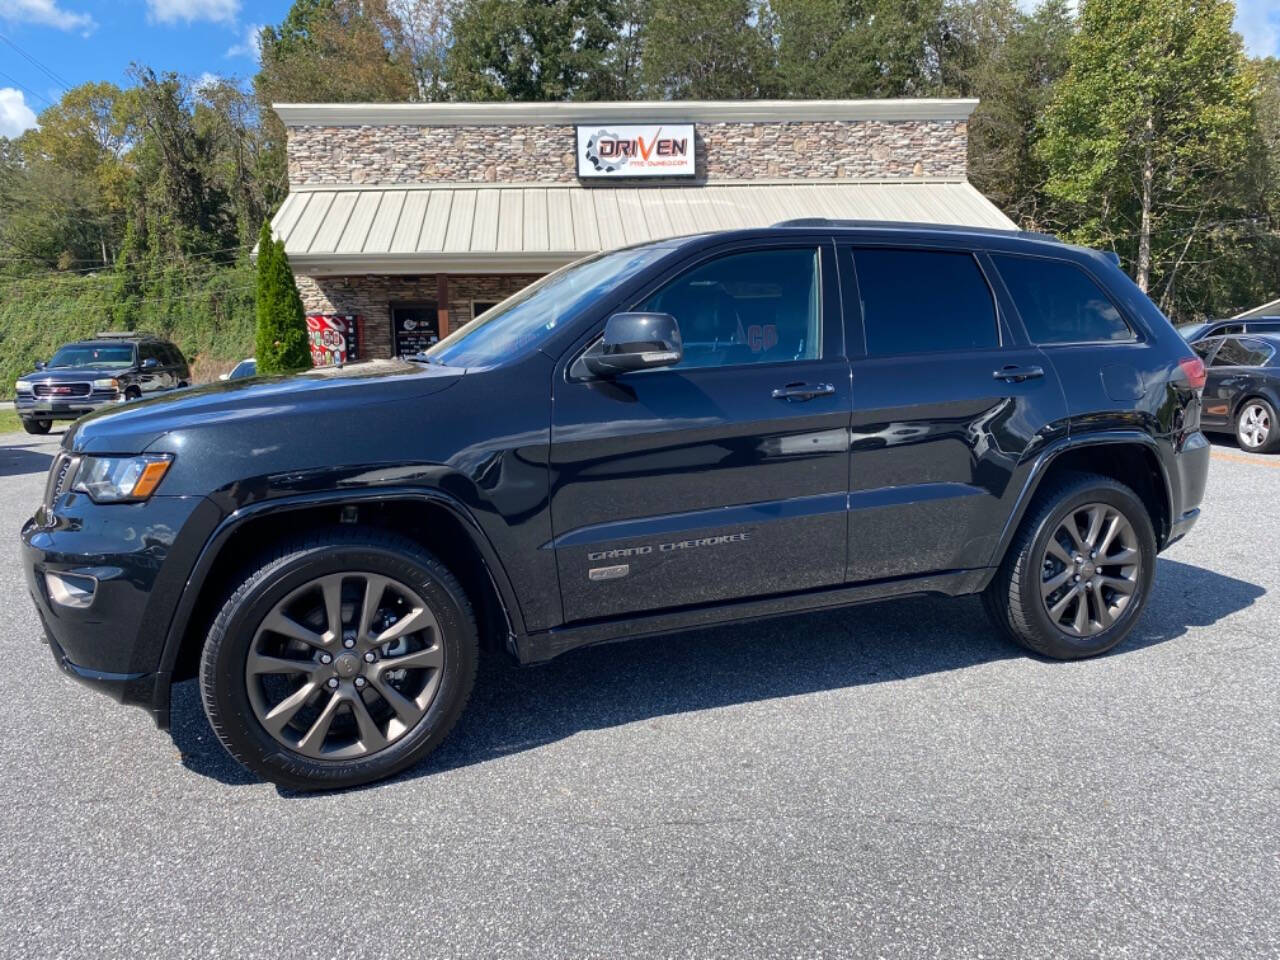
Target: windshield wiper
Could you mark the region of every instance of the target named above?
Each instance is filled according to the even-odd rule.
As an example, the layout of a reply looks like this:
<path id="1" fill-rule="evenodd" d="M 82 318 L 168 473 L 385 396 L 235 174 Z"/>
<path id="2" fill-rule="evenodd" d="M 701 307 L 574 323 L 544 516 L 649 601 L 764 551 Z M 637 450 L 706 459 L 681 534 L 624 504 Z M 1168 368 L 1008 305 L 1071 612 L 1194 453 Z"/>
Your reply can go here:
<path id="1" fill-rule="evenodd" d="M 446 366 L 448 365 L 432 357 L 427 356 L 426 352 L 420 352 L 405 359 L 411 362 L 427 365 L 435 364 L 434 365 Z"/>

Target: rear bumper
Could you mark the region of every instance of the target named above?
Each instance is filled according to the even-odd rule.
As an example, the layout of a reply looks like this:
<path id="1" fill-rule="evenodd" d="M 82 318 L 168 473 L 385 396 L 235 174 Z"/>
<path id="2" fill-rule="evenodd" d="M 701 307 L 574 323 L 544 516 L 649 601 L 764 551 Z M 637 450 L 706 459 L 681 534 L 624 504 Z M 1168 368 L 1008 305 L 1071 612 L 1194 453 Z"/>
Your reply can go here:
<path id="1" fill-rule="evenodd" d="M 1187 435 L 1171 457 L 1170 477 L 1171 523 L 1162 547 L 1168 547 L 1186 535 L 1198 520 L 1208 477 L 1211 449 L 1211 445 L 1202 432 L 1197 431 Z"/>

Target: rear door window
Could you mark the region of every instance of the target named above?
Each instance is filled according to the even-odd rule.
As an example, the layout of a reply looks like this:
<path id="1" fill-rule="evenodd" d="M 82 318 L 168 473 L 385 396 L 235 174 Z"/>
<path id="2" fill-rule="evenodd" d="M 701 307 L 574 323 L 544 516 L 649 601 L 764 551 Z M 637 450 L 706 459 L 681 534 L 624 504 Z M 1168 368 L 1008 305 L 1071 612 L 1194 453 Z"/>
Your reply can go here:
<path id="1" fill-rule="evenodd" d="M 1133 340 L 1134 335 L 1117 308 L 1092 278 L 1077 266 L 1066 261 L 1009 255 L 993 254 L 991 258 L 995 263 L 1033 342 L 1037 344 L 1051 344 Z"/>
<path id="2" fill-rule="evenodd" d="M 1214 357 L 1211 365 L 1215 367 L 1227 366 L 1244 367 L 1253 367 L 1265 365 L 1269 360 L 1273 351 L 1266 343 L 1249 338 L 1228 338 L 1223 342 L 1222 346 Z"/>
<path id="3" fill-rule="evenodd" d="M 1001 342 L 993 295 L 974 257 L 966 252 L 890 249 L 854 248 L 853 253 L 868 355 L 874 357 L 932 352 L 998 348 Z"/>

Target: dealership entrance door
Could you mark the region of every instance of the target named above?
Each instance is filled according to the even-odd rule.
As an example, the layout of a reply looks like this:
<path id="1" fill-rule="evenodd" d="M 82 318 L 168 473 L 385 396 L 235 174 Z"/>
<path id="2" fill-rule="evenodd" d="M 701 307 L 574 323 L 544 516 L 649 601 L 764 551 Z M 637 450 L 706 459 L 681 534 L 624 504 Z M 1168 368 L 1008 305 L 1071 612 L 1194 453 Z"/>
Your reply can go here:
<path id="1" fill-rule="evenodd" d="M 437 306 L 435 302 L 424 301 L 410 304 L 391 304 L 392 339 L 394 355 L 401 358 L 409 358 L 433 345 L 439 338 Z"/>

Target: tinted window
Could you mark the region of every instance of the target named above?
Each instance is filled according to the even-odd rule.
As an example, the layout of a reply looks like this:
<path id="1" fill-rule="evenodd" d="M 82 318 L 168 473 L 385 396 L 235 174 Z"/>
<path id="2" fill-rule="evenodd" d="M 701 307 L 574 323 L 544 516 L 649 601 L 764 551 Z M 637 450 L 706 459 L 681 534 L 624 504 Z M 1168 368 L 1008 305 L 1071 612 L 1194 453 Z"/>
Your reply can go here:
<path id="1" fill-rule="evenodd" d="M 133 348 L 129 345 L 76 344 L 63 347 L 56 352 L 46 365 L 48 369 L 95 367 L 105 369 L 125 369 L 133 364 Z"/>
<path id="2" fill-rule="evenodd" d="M 465 367 L 487 367 L 516 354 L 535 350 L 558 329 L 595 304 L 598 299 L 672 251 L 670 244 L 650 244 L 599 254 L 567 266 L 538 280 L 477 320 L 462 326 L 428 350 L 425 355 L 437 364 Z"/>
<path id="3" fill-rule="evenodd" d="M 1268 345 L 1260 341 L 1246 338 L 1230 338 L 1224 341 L 1221 348 L 1214 357 L 1211 366 L 1262 366 L 1269 360 L 1273 351 Z"/>
<path id="4" fill-rule="evenodd" d="M 648 298 L 638 309 L 669 313 L 678 320 L 684 347 L 684 359 L 677 367 L 686 368 L 811 359 L 821 356 L 820 267 L 817 249 L 807 248 L 747 252 L 720 257 L 683 275 Z"/>
<path id="5" fill-rule="evenodd" d="M 869 356 L 998 347 L 1000 340 L 992 295 L 977 264 L 970 254 L 924 251 L 858 249 L 854 255 Z"/>
<path id="6" fill-rule="evenodd" d="M 1191 344 L 1193 351 L 1197 353 L 1203 360 L 1208 361 L 1221 342 L 1221 339 L 1215 338 L 1198 341 Z"/>
<path id="7" fill-rule="evenodd" d="M 1001 255 L 992 255 L 1034 344 L 1132 340 L 1132 332 L 1116 308 L 1093 280 L 1083 271 L 1072 264 L 1060 261 Z"/>

